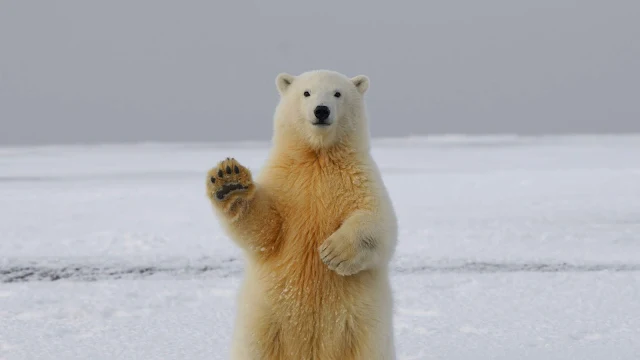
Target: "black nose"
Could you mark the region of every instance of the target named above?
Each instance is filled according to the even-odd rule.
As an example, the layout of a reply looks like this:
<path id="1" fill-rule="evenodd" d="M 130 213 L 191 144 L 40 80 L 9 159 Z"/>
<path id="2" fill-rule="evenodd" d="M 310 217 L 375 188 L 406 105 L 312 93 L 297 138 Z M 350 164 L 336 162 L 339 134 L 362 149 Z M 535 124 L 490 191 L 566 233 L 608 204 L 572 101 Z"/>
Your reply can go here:
<path id="1" fill-rule="evenodd" d="M 330 114 L 330 111 L 328 107 L 323 105 L 319 105 L 321 106 L 317 106 L 314 110 L 314 113 L 317 119 L 321 122 L 322 122 L 328 118 Z"/>

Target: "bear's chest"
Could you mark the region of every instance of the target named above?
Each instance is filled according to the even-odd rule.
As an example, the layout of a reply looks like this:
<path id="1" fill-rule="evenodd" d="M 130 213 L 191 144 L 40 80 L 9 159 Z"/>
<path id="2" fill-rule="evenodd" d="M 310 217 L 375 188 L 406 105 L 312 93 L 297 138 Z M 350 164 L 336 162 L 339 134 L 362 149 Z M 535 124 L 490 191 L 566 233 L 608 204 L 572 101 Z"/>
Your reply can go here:
<path id="1" fill-rule="evenodd" d="M 358 178 L 354 178 L 354 172 L 342 169 L 311 166 L 291 167 L 288 172 L 280 172 L 280 176 L 271 178 L 279 181 L 272 184 L 283 221 L 278 252 L 269 258 L 268 268 L 273 270 L 274 281 L 271 285 L 274 290 L 288 294 L 291 300 L 303 301 L 332 298 L 331 294 L 345 279 L 327 268 L 320 258 L 319 247 L 327 238 L 333 234 L 352 213 L 363 206 L 363 199 L 367 199 L 367 191 Z"/>
<path id="2" fill-rule="evenodd" d="M 293 172 L 286 182 L 280 183 L 280 204 L 282 204 L 284 240 L 288 243 L 293 242 L 299 246 L 301 242 L 313 246 L 318 246 L 340 226 L 345 219 L 359 207 L 364 196 L 364 191 L 356 186 L 350 174 L 336 169 L 301 169 L 297 172 Z"/>

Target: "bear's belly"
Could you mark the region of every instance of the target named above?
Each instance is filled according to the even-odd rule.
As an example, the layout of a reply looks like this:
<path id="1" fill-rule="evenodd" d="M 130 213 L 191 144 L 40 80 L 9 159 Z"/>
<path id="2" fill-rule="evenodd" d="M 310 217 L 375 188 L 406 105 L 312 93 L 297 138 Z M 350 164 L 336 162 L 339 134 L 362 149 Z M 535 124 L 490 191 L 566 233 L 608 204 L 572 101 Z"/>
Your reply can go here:
<path id="1" fill-rule="evenodd" d="M 262 358 L 287 359 L 359 359 L 356 355 L 361 348 L 372 348 L 371 344 L 365 344 L 370 338 L 370 334 L 377 325 L 375 319 L 376 315 L 369 312 L 373 309 L 379 309 L 376 303 L 374 275 L 367 271 L 345 278 L 330 270 L 321 261 L 317 252 L 311 251 L 307 254 L 300 254 L 299 259 L 275 259 L 278 263 L 265 266 L 261 274 L 263 290 L 265 294 L 263 301 L 264 307 L 263 317 L 260 322 L 263 334 L 260 338 L 267 339 L 262 350 L 268 355 Z"/>
<path id="2" fill-rule="evenodd" d="M 342 276 L 331 270 L 322 262 L 319 252 L 320 245 L 338 229 L 349 214 L 353 213 L 355 203 L 336 198 L 320 202 L 299 203 L 297 208 L 289 208 L 283 217 L 287 220 L 283 227 L 283 234 L 277 251 L 259 260 L 255 267 L 260 297 L 260 314 L 253 332 L 259 341 L 257 348 L 260 359 L 374 359 L 375 355 L 362 357 L 363 349 L 377 348 L 371 344 L 372 335 L 381 324 L 371 312 L 380 310 L 377 275 L 367 270 L 351 276 Z M 319 198 L 310 194 L 302 198 L 315 199 Z M 292 200 L 285 203 L 296 203 Z"/>

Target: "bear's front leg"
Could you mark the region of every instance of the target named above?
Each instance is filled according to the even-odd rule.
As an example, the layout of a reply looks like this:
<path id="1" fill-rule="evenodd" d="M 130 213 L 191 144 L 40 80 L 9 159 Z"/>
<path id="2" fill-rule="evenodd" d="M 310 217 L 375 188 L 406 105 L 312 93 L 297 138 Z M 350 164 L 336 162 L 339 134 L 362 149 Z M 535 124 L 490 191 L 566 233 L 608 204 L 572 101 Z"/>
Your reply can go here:
<path id="1" fill-rule="evenodd" d="M 330 236 L 321 244 L 319 251 L 321 260 L 332 270 L 343 276 L 352 275 L 364 270 L 373 268 L 380 265 L 389 259 L 390 244 L 389 232 L 384 229 L 384 219 L 380 219 L 372 213 L 366 212 L 357 212 L 351 216 Z"/>
<path id="2" fill-rule="evenodd" d="M 219 162 L 217 166 L 208 171 L 206 181 L 206 193 L 217 213 L 221 223 L 229 233 L 233 240 L 243 249 L 258 253 L 268 253 L 275 249 L 277 240 L 280 236 L 281 218 L 268 192 L 253 181 L 251 172 L 231 157 Z"/>

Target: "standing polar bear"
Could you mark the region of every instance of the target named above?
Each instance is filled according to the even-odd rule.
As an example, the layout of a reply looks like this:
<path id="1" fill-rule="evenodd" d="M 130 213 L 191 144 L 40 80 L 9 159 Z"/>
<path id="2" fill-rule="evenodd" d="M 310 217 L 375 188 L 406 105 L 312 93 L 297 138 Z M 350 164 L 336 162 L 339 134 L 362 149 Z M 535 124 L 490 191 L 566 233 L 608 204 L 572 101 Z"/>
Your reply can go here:
<path id="1" fill-rule="evenodd" d="M 276 84 L 281 97 L 274 116 L 273 144 L 267 161 L 259 176 L 254 180 L 250 171 L 233 158 L 223 160 L 207 173 L 207 194 L 224 229 L 246 255 L 245 278 L 240 290 L 231 353 L 233 359 L 386 360 L 395 359 L 392 313 L 392 295 L 387 268 L 397 242 L 397 220 L 379 171 L 370 154 L 369 133 L 363 97 L 369 86 L 368 78 L 362 75 L 350 78 L 334 71 L 318 70 L 295 76 L 284 73 L 277 75 Z"/>

